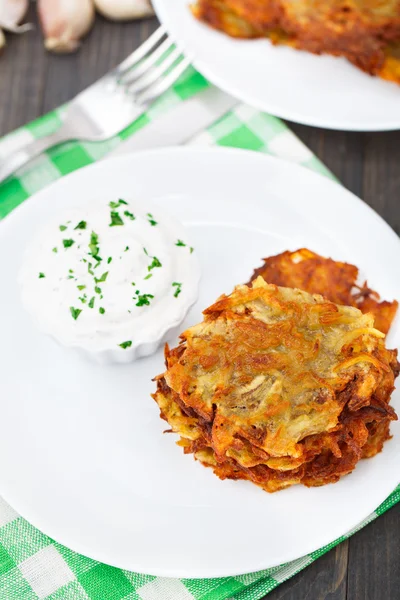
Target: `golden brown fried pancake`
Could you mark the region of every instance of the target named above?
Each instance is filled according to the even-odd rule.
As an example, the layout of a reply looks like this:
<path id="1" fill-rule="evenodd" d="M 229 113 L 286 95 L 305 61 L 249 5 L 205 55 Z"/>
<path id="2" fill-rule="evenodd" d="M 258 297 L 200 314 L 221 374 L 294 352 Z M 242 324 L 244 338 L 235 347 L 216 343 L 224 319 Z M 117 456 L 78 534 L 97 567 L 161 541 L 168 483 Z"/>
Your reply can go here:
<path id="1" fill-rule="evenodd" d="M 397 417 L 389 402 L 398 370 L 397 351 L 386 350 L 383 333 L 373 327 L 373 316 L 352 307 L 337 305 L 320 296 L 293 289 L 266 284 L 260 276 L 251 286 L 238 286 L 230 296 L 223 296 L 204 312 L 204 321 L 183 333 L 180 345 L 172 351 L 166 349 L 166 372 L 157 377 L 157 391 L 153 397 L 160 407 L 161 415 L 181 438 L 179 444 L 222 478 L 248 479 L 271 492 L 296 483 L 314 486 L 336 481 L 354 468 L 359 459 L 379 452 L 389 435 L 389 422 Z"/>
<path id="2" fill-rule="evenodd" d="M 197 0 L 192 7 L 193 14 L 201 20 L 233 37 L 248 38 L 269 37 L 273 43 L 287 45 L 317 54 L 325 53 L 345 57 L 365 72 L 399 83 L 400 79 L 400 0 Z"/>
<path id="3" fill-rule="evenodd" d="M 358 268 L 353 265 L 322 257 L 307 249 L 303 248 L 293 252 L 288 251 L 264 259 L 264 265 L 253 272 L 250 282 L 261 275 L 266 282 L 280 286 L 296 288 L 312 293 L 317 293 L 338 304 L 357 307 L 364 313 L 371 312 L 375 319 L 374 326 L 385 334 L 389 331 L 390 326 L 396 314 L 398 304 L 396 300 L 389 302 L 385 301 L 379 302 L 379 294 L 367 286 L 367 282 L 361 287 L 357 285 Z"/>

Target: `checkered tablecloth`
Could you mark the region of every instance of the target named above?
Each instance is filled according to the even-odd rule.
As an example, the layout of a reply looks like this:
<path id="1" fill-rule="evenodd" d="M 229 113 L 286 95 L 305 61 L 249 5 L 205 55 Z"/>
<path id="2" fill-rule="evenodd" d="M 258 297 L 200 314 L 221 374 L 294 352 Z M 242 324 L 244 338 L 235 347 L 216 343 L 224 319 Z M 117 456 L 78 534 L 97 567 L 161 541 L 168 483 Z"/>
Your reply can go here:
<path id="1" fill-rule="evenodd" d="M 400 500 L 400 485 L 377 510 L 351 532 L 331 544 L 297 560 L 276 568 L 235 577 L 202 580 L 194 579 L 168 579 L 130 572 L 111 567 L 75 553 L 41 533 L 13 510 L 5 501 L 0 498 L 0 600 L 257 600 L 317 559 L 323 554 L 386 511 Z M 104 143 L 68 143 L 47 152 L 0 186 L 0 218 L 4 217 L 31 195 L 58 178 L 105 156 L 107 152 L 176 104 L 205 88 L 208 84 L 203 77 L 190 69 L 173 88 L 145 114 L 118 136 Z M 324 166 L 290 131 L 279 119 L 240 104 L 236 109 L 228 114 L 192 140 L 191 144 L 231 146 L 267 153 L 291 160 L 331 177 L 330 173 Z M 52 132 L 59 126 L 63 111 L 61 108 L 29 124 L 0 141 L 0 160 L 28 141 Z"/>

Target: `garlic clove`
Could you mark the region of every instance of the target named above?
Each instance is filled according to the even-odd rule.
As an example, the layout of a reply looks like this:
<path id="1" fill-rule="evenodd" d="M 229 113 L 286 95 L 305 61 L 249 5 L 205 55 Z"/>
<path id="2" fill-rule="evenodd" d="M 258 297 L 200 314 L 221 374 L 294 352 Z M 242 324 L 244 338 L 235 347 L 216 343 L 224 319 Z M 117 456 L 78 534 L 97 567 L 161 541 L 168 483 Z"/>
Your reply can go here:
<path id="1" fill-rule="evenodd" d="M 94 22 L 95 14 L 94 6 L 92 0 L 38 0 L 37 7 L 42 29 L 45 39 L 45 46 L 47 50 L 60 53 L 66 53 L 75 51 L 79 47 L 81 38 L 85 36 L 90 30 Z"/>
<path id="2" fill-rule="evenodd" d="M 33 28 L 31 24 L 18 25 L 22 20 L 26 14 L 29 4 L 28 0 L 0 0 L 0 27 L 5 30 L 15 33 L 23 33 Z"/>
<path id="3" fill-rule="evenodd" d="M 154 11 L 149 0 L 94 0 L 95 6 L 100 13 L 107 18 L 114 20 L 127 20 L 143 18 L 144 17 L 154 15 Z"/>
<path id="4" fill-rule="evenodd" d="M 3 50 L 6 45 L 6 39 L 4 33 L 2 29 L 0 29 L 0 54 L 1 54 Z"/>

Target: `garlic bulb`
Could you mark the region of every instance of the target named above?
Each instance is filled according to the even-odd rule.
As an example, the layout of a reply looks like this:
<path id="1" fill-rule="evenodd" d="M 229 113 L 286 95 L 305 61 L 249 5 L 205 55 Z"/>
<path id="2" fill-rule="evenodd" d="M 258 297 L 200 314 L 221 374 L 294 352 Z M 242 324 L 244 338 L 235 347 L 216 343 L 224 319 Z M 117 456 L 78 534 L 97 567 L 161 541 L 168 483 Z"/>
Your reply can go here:
<path id="1" fill-rule="evenodd" d="M 0 54 L 4 48 L 6 44 L 6 39 L 4 34 L 2 30 L 0 28 Z"/>
<path id="2" fill-rule="evenodd" d="M 154 13 L 150 0 L 93 0 L 98 11 L 104 16 L 113 20 L 128 20 L 141 18 L 147 16 L 153 15 Z"/>
<path id="3" fill-rule="evenodd" d="M 19 26 L 18 24 L 22 21 L 28 9 L 29 4 L 28 0 L 0 0 L 0 27 L 6 30 L 16 33 L 22 33 L 32 28 L 32 26 L 28 24 Z"/>
<path id="4" fill-rule="evenodd" d="M 40 20 L 45 40 L 45 46 L 47 50 L 57 52 L 73 52 L 78 48 L 80 39 L 86 35 L 93 25 L 95 14 L 94 8 L 92 0 L 37 0 L 37 6 Z"/>

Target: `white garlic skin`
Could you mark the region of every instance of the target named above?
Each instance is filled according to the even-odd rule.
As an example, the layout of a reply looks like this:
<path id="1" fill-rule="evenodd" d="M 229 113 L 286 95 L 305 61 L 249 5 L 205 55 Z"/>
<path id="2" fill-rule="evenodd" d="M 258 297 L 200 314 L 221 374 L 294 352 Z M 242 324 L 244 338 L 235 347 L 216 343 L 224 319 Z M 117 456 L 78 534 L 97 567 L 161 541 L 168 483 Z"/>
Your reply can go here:
<path id="1" fill-rule="evenodd" d="M 23 19 L 27 12 L 29 5 L 29 0 L 0 0 L 0 25 L 3 29 L 18 33 L 18 32 L 22 32 L 31 28 L 30 26 L 26 26 L 18 27 L 18 25 Z"/>
<path id="2" fill-rule="evenodd" d="M 148 16 L 154 15 L 154 11 L 149 0 L 94 0 L 95 6 L 100 13 L 107 18 L 118 21 L 138 19 Z"/>
<path id="3" fill-rule="evenodd" d="M 4 24 L 8 24 L 14 26 L 20 23 L 24 17 L 28 9 L 28 0 L 0 0 L 0 21 Z"/>
<path id="4" fill-rule="evenodd" d="M 38 0 L 37 3 L 38 12 L 45 41 L 44 43 L 47 50 L 60 53 L 68 53 L 77 50 L 80 44 L 80 40 L 89 32 L 94 22 L 95 14 L 94 6 L 92 0 Z"/>

